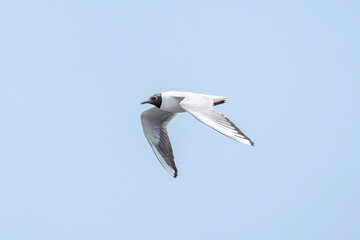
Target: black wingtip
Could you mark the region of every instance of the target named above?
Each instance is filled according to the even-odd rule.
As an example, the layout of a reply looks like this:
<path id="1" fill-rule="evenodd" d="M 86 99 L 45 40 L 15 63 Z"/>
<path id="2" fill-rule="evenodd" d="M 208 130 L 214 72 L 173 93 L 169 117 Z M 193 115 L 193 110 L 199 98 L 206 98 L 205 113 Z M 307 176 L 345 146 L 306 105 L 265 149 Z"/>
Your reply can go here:
<path id="1" fill-rule="evenodd" d="M 177 171 L 176 171 L 173 176 L 175 178 L 177 178 L 178 175 Z"/>
<path id="2" fill-rule="evenodd" d="M 255 146 L 254 142 L 250 141 L 251 146 Z"/>

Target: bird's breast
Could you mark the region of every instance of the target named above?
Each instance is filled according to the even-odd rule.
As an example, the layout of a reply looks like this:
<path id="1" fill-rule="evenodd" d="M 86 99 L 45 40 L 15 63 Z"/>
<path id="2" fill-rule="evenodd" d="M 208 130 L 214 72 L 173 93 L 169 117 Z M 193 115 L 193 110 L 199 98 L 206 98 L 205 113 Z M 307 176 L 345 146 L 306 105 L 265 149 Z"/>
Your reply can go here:
<path id="1" fill-rule="evenodd" d="M 185 112 L 185 111 L 182 107 L 181 109 L 180 103 L 183 99 L 183 98 L 167 96 L 163 96 L 162 98 L 162 102 L 160 108 L 161 110 L 169 112 L 177 113 L 181 112 Z"/>

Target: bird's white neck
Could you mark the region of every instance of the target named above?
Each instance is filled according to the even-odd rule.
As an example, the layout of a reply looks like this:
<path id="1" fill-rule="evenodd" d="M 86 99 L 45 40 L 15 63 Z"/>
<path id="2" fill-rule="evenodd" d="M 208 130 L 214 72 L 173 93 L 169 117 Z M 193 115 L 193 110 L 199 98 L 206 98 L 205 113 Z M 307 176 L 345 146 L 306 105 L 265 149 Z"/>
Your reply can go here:
<path id="1" fill-rule="evenodd" d="M 177 113 L 181 112 L 185 112 L 185 110 L 181 108 L 180 103 L 184 98 L 185 97 L 175 96 L 169 92 L 165 92 L 163 93 L 162 94 L 162 102 L 160 108 L 161 110 L 169 112 Z"/>

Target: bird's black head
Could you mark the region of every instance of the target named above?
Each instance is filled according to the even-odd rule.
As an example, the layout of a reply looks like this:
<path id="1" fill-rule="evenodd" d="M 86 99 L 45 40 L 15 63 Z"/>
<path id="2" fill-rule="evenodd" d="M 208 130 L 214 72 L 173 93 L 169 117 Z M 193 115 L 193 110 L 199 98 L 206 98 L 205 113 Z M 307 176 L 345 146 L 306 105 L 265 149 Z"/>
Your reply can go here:
<path id="1" fill-rule="evenodd" d="M 147 103 L 152 104 L 157 107 L 160 108 L 160 107 L 162 103 L 162 98 L 161 93 L 157 93 L 159 94 L 156 94 L 151 97 L 146 101 L 145 101 L 140 104 L 145 104 Z"/>

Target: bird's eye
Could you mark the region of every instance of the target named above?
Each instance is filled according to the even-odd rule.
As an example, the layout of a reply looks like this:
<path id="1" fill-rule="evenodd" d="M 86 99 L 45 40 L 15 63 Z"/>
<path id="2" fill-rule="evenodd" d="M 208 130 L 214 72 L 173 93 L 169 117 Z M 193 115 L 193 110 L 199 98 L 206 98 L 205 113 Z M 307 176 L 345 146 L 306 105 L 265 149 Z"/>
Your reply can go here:
<path id="1" fill-rule="evenodd" d="M 157 100 L 157 96 L 154 96 L 150 98 L 153 100 Z"/>

